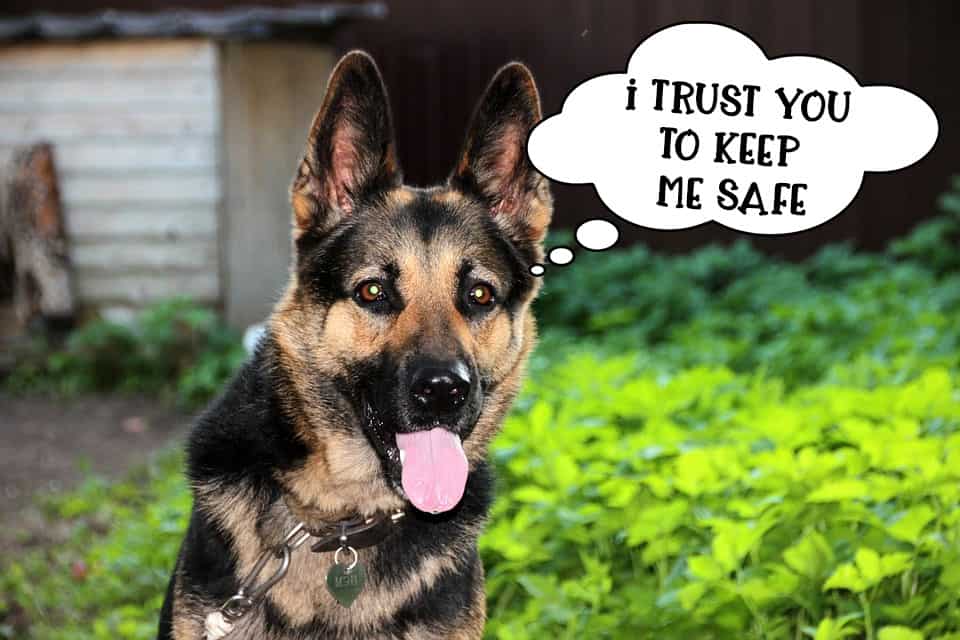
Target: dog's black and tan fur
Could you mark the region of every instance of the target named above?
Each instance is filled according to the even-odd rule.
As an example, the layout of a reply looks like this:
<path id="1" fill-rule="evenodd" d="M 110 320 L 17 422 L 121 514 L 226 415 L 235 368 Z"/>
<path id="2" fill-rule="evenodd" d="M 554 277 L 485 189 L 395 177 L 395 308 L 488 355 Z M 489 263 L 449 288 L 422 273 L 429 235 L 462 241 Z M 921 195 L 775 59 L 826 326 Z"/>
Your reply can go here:
<path id="1" fill-rule="evenodd" d="M 306 152 L 292 186 L 295 257 L 288 289 L 275 307 L 260 347 L 219 400 L 198 420 L 188 444 L 188 473 L 194 489 L 194 507 L 160 620 L 160 638 L 202 639 L 204 617 L 231 596 L 261 551 L 276 544 L 298 520 L 317 526 L 359 514 L 366 516 L 404 508 L 407 514 L 389 537 L 360 553 L 367 568 L 367 586 L 350 609 L 341 606 L 328 594 L 324 580 L 334 554 L 297 550 L 287 576 L 238 625 L 228 638 L 363 638 L 454 639 L 481 638 L 485 617 L 484 576 L 476 544 L 492 495 L 486 451 L 518 389 L 525 361 L 536 337 L 530 306 L 539 286 L 527 269 L 542 258 L 541 243 L 553 210 L 547 183 L 529 164 L 524 149 L 528 133 L 540 118 L 539 98 L 530 71 L 516 63 L 499 70 L 478 107 L 458 163 L 446 184 L 425 190 L 402 185 L 385 88 L 373 61 L 363 53 L 350 53 L 334 69 L 323 104 L 309 133 Z M 464 497 L 455 509 L 433 516 L 412 508 L 403 493 L 395 434 L 441 425 L 461 436 L 470 470 Z M 410 402 L 410 375 L 423 362 L 455 367 L 470 385 L 460 404 L 440 422 Z M 373 280 L 380 295 L 368 302 L 359 289 Z"/>

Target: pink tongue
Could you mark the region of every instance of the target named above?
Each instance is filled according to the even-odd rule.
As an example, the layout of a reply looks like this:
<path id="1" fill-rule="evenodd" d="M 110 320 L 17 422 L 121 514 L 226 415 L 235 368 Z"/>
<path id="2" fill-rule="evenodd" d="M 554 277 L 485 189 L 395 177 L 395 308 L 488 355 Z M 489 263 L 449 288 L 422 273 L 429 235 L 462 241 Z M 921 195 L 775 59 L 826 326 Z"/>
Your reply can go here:
<path id="1" fill-rule="evenodd" d="M 397 444 L 402 453 L 402 487 L 413 505 L 421 511 L 436 513 L 448 511 L 458 504 L 463 495 L 468 473 L 468 465 L 459 436 L 439 427 L 431 430 L 397 434 Z"/>

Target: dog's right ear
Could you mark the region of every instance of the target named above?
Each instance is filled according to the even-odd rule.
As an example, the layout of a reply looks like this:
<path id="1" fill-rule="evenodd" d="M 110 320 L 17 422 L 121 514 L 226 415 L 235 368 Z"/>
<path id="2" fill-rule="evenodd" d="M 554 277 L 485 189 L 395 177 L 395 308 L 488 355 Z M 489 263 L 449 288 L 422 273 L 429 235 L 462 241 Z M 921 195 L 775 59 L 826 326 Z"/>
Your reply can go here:
<path id="1" fill-rule="evenodd" d="M 458 164 L 448 182 L 455 188 L 484 202 L 497 223 L 514 242 L 537 245 L 542 242 L 551 218 L 552 204 L 548 182 L 531 164 L 526 153 L 526 144 L 530 132 L 541 119 L 540 99 L 532 73 L 525 65 L 515 62 L 503 67 L 496 73 L 480 101 L 467 134 Z"/>
<path id="2" fill-rule="evenodd" d="M 311 126 L 305 153 L 291 187 L 291 200 L 294 214 L 295 234 L 297 238 L 307 232 L 324 233 L 353 212 L 358 203 L 374 194 L 401 185 L 402 177 L 397 161 L 391 115 L 385 86 L 373 59 L 365 52 L 355 51 L 345 55 L 335 67 L 329 80 L 324 101 Z"/>

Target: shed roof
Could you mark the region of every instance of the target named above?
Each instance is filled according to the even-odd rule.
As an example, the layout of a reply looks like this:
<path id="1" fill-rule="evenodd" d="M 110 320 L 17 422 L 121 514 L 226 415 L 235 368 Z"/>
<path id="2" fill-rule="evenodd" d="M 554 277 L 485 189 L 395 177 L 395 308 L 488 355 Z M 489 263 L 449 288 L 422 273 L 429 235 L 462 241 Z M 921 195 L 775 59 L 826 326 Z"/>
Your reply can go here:
<path id="1" fill-rule="evenodd" d="M 224 2 L 220 8 L 200 9 L 161 9 L 148 11 L 104 9 L 81 13 L 64 13 L 37 11 L 21 14 L 0 15 L 0 41 L 35 39 L 72 39 L 204 36 L 222 39 L 257 39 L 310 37 L 345 21 L 359 19 L 379 19 L 386 15 L 386 5 L 381 2 L 315 3 L 290 6 L 270 6 L 269 2 L 258 5 Z"/>

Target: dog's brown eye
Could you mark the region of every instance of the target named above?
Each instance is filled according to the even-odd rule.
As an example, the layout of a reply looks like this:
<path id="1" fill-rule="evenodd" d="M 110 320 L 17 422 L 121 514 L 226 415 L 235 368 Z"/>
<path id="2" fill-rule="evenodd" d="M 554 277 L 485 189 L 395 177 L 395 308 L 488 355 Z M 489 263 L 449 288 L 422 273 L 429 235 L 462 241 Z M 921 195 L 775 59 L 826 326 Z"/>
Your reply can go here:
<path id="1" fill-rule="evenodd" d="M 383 285 L 378 281 L 370 281 L 360 284 L 356 291 L 356 295 L 361 302 L 368 303 L 372 303 L 385 298 L 385 293 Z"/>
<path id="2" fill-rule="evenodd" d="M 492 288 L 488 285 L 483 283 L 479 283 L 472 286 L 469 291 L 468 295 L 470 302 L 476 304 L 484 306 L 491 304 L 494 299 L 494 294 Z"/>

